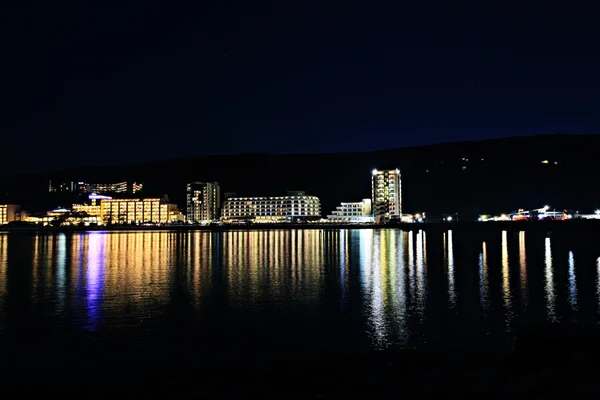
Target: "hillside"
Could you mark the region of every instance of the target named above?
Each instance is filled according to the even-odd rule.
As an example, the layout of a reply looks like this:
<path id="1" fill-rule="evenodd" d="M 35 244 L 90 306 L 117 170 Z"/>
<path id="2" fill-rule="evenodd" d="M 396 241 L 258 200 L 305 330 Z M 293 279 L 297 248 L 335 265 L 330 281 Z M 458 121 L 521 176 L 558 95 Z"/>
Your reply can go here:
<path id="1" fill-rule="evenodd" d="M 54 173 L 3 178 L 1 202 L 14 202 L 32 211 L 70 200 L 53 198 L 47 192 L 48 180 L 68 180 L 94 182 L 133 181 L 144 182 L 146 196 L 166 194 L 183 208 L 185 200 L 185 183 L 192 181 L 216 181 L 220 183 L 222 192 L 235 192 L 241 195 L 282 195 L 288 190 L 303 190 L 322 199 L 324 216 L 342 201 L 356 201 L 370 196 L 370 178 L 372 169 L 401 168 L 404 212 L 426 211 L 432 214 L 458 212 L 473 215 L 483 212 L 500 212 L 523 207 L 528 208 L 549 204 L 558 208 L 580 208 L 587 211 L 600 207 L 600 192 L 597 183 L 600 179 L 600 165 L 596 158 L 600 146 L 600 135 L 545 135 L 470 142 L 444 143 L 430 146 L 401 148 L 375 152 L 305 155 L 246 154 L 227 156 L 210 156 L 108 168 L 88 167 Z"/>

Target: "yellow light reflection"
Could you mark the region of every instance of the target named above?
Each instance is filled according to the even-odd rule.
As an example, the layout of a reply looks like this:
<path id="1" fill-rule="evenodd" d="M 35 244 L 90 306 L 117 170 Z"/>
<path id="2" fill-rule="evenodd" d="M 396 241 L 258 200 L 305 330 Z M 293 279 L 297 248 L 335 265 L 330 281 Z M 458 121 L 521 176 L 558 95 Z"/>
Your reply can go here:
<path id="1" fill-rule="evenodd" d="M 556 321 L 555 308 L 555 296 L 553 276 L 552 255 L 551 244 L 551 240 L 548 236 L 545 240 L 545 279 L 546 283 L 545 286 L 547 310 L 547 316 L 549 320 L 553 322 Z"/>
<path id="2" fill-rule="evenodd" d="M 4 299 L 7 289 L 7 278 L 6 274 L 8 263 L 8 235 L 0 232 L 0 299 Z M 0 304 L 4 304 L 1 301 Z"/>
<path id="3" fill-rule="evenodd" d="M 503 290 L 503 294 L 504 306 L 509 310 L 511 303 L 511 297 L 509 269 L 508 249 L 507 240 L 507 231 L 502 231 L 502 272 Z"/>
<path id="4" fill-rule="evenodd" d="M 504 306 L 506 310 L 506 322 L 507 328 L 509 327 L 512 319 L 512 314 L 511 310 L 512 300 L 510 285 L 510 276 L 509 263 L 508 252 L 507 235 L 507 231 L 502 231 L 502 268 L 503 294 Z"/>
<path id="5" fill-rule="evenodd" d="M 488 310 L 489 306 L 489 291 L 488 268 L 488 263 L 487 246 L 485 240 L 482 244 L 482 250 L 480 254 L 479 261 L 479 274 L 480 296 L 480 300 L 481 304 L 484 314 L 486 314 Z"/>
<path id="6" fill-rule="evenodd" d="M 525 231 L 519 231 L 519 255 L 520 277 L 520 283 L 522 304 L 525 308 L 527 305 L 527 271 L 526 254 L 526 250 Z"/>

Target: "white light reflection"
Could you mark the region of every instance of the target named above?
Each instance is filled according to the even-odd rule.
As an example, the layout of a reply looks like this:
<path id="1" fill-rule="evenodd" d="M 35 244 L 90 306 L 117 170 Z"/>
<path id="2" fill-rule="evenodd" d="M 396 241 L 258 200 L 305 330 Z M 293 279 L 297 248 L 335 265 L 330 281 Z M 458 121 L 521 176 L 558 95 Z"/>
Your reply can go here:
<path id="1" fill-rule="evenodd" d="M 372 279 L 371 304 L 371 322 L 374 328 L 375 337 L 380 347 L 384 347 L 386 343 L 386 331 L 384 318 L 383 314 L 384 306 L 383 298 L 382 271 L 380 247 L 380 231 L 374 237 L 372 249 L 373 253 L 373 264 L 371 269 Z"/>
<path id="2" fill-rule="evenodd" d="M 455 279 L 454 263 L 453 248 L 453 234 L 452 230 L 448 230 L 447 253 L 448 279 L 448 292 L 450 304 L 451 308 L 454 308 L 456 304 Z"/>
<path id="3" fill-rule="evenodd" d="M 407 247 L 408 251 L 407 253 L 408 257 L 408 271 L 410 294 L 410 301 L 412 302 L 416 297 L 416 291 L 417 293 L 416 284 L 415 274 L 414 255 L 414 246 L 413 233 L 414 232 L 410 231 L 407 233 L 408 239 Z"/>
<path id="4" fill-rule="evenodd" d="M 569 295 L 571 307 L 573 311 L 577 310 L 577 294 L 576 279 L 574 254 L 570 250 L 568 259 L 569 271 Z"/>
<path id="5" fill-rule="evenodd" d="M 552 260 L 551 241 L 548 236 L 545 240 L 545 278 L 546 282 L 545 286 L 547 309 L 547 316 L 550 321 L 554 322 L 556 321 L 555 308 L 555 295 L 554 290 L 553 271 Z"/>
<path id="6" fill-rule="evenodd" d="M 407 327 L 406 320 L 407 305 L 406 296 L 406 274 L 404 256 L 404 250 L 405 246 L 404 237 L 405 232 L 396 232 L 395 237 L 399 245 L 396 252 L 395 267 L 395 281 L 392 288 L 393 304 L 396 305 L 394 314 L 395 324 L 398 328 L 398 335 L 401 341 L 404 343 L 408 340 L 409 334 Z"/>
<path id="7" fill-rule="evenodd" d="M 525 231 L 519 231 L 519 254 L 520 276 L 520 281 L 521 295 L 522 307 L 526 309 L 527 303 L 527 273 L 526 252 L 525 235 Z"/>
<path id="8" fill-rule="evenodd" d="M 347 261 L 348 253 L 348 238 L 347 240 L 348 230 L 341 230 L 339 236 L 339 254 L 340 276 L 340 281 L 342 296 L 342 303 L 344 304 L 347 297 L 348 279 L 348 270 L 347 272 L 348 265 Z"/>
<path id="9" fill-rule="evenodd" d="M 361 230 L 360 235 L 361 265 L 361 269 L 363 273 L 364 291 L 367 298 L 367 302 L 369 310 L 369 323 L 372 328 L 372 333 L 374 337 L 374 343 L 377 348 L 383 348 L 387 346 L 387 336 L 383 312 L 384 311 L 383 290 L 381 275 L 380 233 L 379 231 L 374 235 L 372 230 Z"/>
<path id="10" fill-rule="evenodd" d="M 420 229 L 416 236 L 416 253 L 417 287 L 417 308 L 419 312 L 421 320 L 424 320 L 425 315 L 426 301 L 426 278 L 424 270 L 425 266 L 424 251 L 424 232 Z"/>
<path id="11" fill-rule="evenodd" d="M 598 313 L 600 313 L 600 256 L 597 260 L 596 265 L 597 269 L 596 288 L 596 294 L 598 302 Z"/>
<path id="12" fill-rule="evenodd" d="M 488 312 L 489 304 L 489 292 L 488 271 L 487 250 L 486 243 L 485 240 L 482 244 L 482 250 L 479 257 L 479 273 L 480 295 L 480 300 L 484 315 Z"/>
<path id="13" fill-rule="evenodd" d="M 66 262 L 67 258 L 66 243 L 66 235 L 62 233 L 58 235 L 57 243 L 56 270 L 56 293 L 58 301 L 57 304 L 57 311 L 59 315 L 64 311 L 67 288 L 66 285 Z"/>

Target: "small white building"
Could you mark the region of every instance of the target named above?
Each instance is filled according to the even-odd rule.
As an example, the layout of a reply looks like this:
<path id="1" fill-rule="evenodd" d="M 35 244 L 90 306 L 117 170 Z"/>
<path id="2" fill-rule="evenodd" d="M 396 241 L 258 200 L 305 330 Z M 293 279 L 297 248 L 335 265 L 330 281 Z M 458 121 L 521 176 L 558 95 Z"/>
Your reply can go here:
<path id="1" fill-rule="evenodd" d="M 372 204 L 371 199 L 364 199 L 360 202 L 342 202 L 341 205 L 336 207 L 336 210 L 327 216 L 327 220 L 331 222 L 363 223 L 369 223 L 374 222 L 374 218 L 372 215 Z"/>

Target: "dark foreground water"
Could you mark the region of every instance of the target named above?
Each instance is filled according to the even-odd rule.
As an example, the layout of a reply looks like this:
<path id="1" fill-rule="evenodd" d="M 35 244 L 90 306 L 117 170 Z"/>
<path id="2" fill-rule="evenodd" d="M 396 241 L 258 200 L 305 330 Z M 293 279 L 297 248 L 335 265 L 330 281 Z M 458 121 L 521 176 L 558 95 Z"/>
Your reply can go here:
<path id="1" fill-rule="evenodd" d="M 4 361 L 37 364 L 78 357 L 88 360 L 133 358 L 138 359 L 240 359 L 250 354 L 275 355 L 381 350 L 392 351 L 408 347 L 425 350 L 495 350 L 510 349 L 518 332 L 524 327 L 551 322 L 574 322 L 593 325 L 599 320 L 600 284 L 597 260 L 573 252 L 569 245 L 541 234 L 499 232 L 477 237 L 450 231 L 439 234 L 393 230 L 285 231 L 193 232 L 100 232 L 39 235 L 15 233 L 0 234 L 0 348 Z"/>

